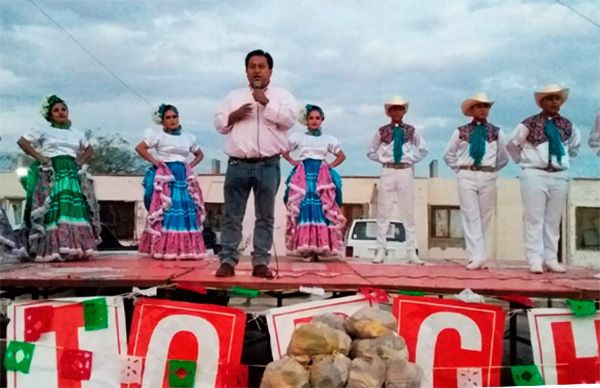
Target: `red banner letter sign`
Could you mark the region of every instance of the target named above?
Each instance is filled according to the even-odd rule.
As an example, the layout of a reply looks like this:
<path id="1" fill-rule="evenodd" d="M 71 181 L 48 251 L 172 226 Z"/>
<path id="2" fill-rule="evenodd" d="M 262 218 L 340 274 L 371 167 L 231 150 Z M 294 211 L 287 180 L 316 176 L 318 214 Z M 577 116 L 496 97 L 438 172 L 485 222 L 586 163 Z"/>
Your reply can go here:
<path id="1" fill-rule="evenodd" d="M 31 301 L 9 305 L 8 312 L 10 322 L 7 329 L 7 340 L 24 341 L 26 336 L 36 345 L 29 374 L 7 372 L 8 387 L 57 387 L 80 388 L 92 386 L 113 387 L 120 387 L 121 358 L 126 354 L 126 338 L 125 317 L 122 299 L 118 297 L 95 298 L 81 298 L 57 299 L 46 301 Z M 94 322 L 102 321 L 101 327 L 86 330 L 86 319 L 82 302 L 101 300 L 104 307 Z"/>
<path id="2" fill-rule="evenodd" d="M 579 384 L 586 383 L 591 384 L 600 382 L 600 314 L 584 317 L 575 317 L 569 309 L 547 309 L 531 309 L 528 315 L 534 361 L 539 367 L 546 384 Z"/>
<path id="3" fill-rule="evenodd" d="M 466 370 L 472 375 L 478 368 L 483 386 L 498 386 L 500 382 L 499 368 L 502 364 L 502 351 L 505 314 L 500 307 L 484 304 L 466 303 L 458 301 L 433 298 L 399 296 L 394 299 L 394 313 L 398 320 L 398 332 L 406 341 L 409 352 L 409 359 L 423 368 L 425 375 L 422 387 L 456 387 Z"/>
<path id="4" fill-rule="evenodd" d="M 169 388 L 169 379 L 183 382 L 192 380 L 195 387 L 234 387 L 236 376 L 229 371 L 239 371 L 245 326 L 245 313 L 241 310 L 227 307 L 148 299 L 142 299 L 136 304 L 132 321 L 129 343 L 129 355 L 145 357 L 141 388 L 156 387 Z M 140 387 L 140 384 L 130 384 L 126 387 Z M 186 376 L 186 373 L 193 373 L 193 376 Z"/>

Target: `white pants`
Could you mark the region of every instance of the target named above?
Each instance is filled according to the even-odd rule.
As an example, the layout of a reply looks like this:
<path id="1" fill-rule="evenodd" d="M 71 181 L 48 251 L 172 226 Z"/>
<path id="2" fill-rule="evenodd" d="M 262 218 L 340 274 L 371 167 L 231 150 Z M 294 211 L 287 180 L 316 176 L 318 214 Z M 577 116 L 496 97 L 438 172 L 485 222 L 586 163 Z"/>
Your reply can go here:
<path id="1" fill-rule="evenodd" d="M 471 261 L 482 261 L 487 259 L 488 229 L 494 213 L 496 205 L 497 192 L 496 187 L 496 173 L 479 171 L 460 170 L 457 177 L 458 181 L 458 191 L 460 206 L 460 210 L 466 246 L 467 259 Z"/>
<path id="2" fill-rule="evenodd" d="M 568 185 L 568 179 L 565 172 L 547 172 L 542 170 L 524 169 L 520 178 L 522 199 L 524 210 L 523 222 L 524 229 L 525 254 L 529 265 L 539 265 L 549 261 L 557 260 L 558 244 L 560 233 L 560 222 L 565 204 Z"/>
<path id="3" fill-rule="evenodd" d="M 405 230 L 406 240 L 405 244 L 407 252 L 416 249 L 414 215 L 414 188 L 412 168 L 401 169 L 383 168 L 380 177 L 378 185 L 377 228 L 377 246 L 380 248 L 386 248 L 386 235 L 392 215 L 394 204 L 397 200 L 401 216 L 400 217 Z"/>

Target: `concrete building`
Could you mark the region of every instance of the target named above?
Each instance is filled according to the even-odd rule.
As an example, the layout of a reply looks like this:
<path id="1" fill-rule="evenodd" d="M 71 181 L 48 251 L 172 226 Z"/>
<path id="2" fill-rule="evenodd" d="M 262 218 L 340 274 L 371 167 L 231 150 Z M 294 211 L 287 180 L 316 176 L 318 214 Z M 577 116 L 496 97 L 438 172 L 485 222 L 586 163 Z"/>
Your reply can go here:
<path id="1" fill-rule="evenodd" d="M 461 259 L 465 257 L 463 236 L 460 218 L 456 182 L 454 178 L 416 178 L 415 191 L 415 211 L 417 227 L 417 242 L 420 256 L 433 261 L 443 259 Z M 570 185 L 561 234 L 560 253 L 562 261 L 568 264 L 600 269 L 600 179 L 573 179 Z M 134 244 L 143 231 L 146 214 L 142 201 L 142 176 L 95 176 L 97 196 L 101 206 L 101 218 L 124 244 Z M 489 257 L 500 264 L 504 261 L 524 261 L 522 210 L 518 178 L 499 178 L 497 209 L 492 225 Z M 343 178 L 344 213 L 351 224 L 352 219 L 376 217 L 377 204 L 377 177 L 357 176 Z M 203 190 L 207 211 L 206 224 L 219 234 L 222 227 L 224 174 L 198 175 L 198 180 Z M 11 172 L 0 172 L 0 202 L 15 225 L 21 222 L 25 194 L 15 174 Z M 286 213 L 283 201 L 284 185 L 278 192 L 275 221 L 275 238 L 274 251 L 279 255 L 285 255 L 285 235 Z M 251 197 L 244 221 L 244 235 L 242 246 L 247 254 L 251 249 L 254 211 Z"/>

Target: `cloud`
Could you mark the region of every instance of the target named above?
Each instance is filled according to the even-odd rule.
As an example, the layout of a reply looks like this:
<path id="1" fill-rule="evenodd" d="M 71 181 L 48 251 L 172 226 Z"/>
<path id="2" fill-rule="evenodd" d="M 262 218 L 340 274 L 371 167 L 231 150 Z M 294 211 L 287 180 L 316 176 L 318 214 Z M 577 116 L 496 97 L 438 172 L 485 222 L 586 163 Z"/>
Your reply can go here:
<path id="1" fill-rule="evenodd" d="M 258 47 L 268 49 L 275 57 L 273 82 L 292 90 L 301 103 L 310 102 L 323 106 L 327 115 L 326 130 L 342 139 L 349 156 L 341 171 L 377 174 L 378 168 L 363 156 L 375 130 L 386 121 L 382 106 L 385 99 L 399 93 L 412 102 L 406 119 L 422 131 L 432 152 L 419 170 L 441 153 L 453 128 L 466 122 L 459 109 L 461 101 L 481 89 L 497 100 L 490 118 L 509 133 L 519 121 L 538 110 L 531 97 L 535 87 L 555 80 L 571 87 L 571 98 L 564 108 L 565 115 L 587 132 L 600 100 L 600 50 L 598 29 L 560 4 L 543 1 L 405 1 L 383 0 L 365 6 L 363 1 L 325 2 L 310 0 L 299 2 L 262 1 L 258 2 L 137 1 L 111 2 L 96 0 L 81 2 L 36 0 L 38 4 L 120 79 L 115 79 L 29 2 L 0 2 L 0 120 L 11 134 L 40 122 L 37 113 L 39 98 L 51 92 L 63 96 L 69 103 L 76 125 L 109 133 L 117 132 L 133 143 L 139 141 L 143 129 L 149 126 L 149 104 L 122 84 L 120 80 L 153 105 L 167 101 L 179 106 L 183 124 L 205 142 L 205 153 L 222 158 L 223 138 L 212 129 L 212 115 L 220 100 L 231 90 L 246 83 L 242 60 L 247 52 Z M 569 4 L 580 12 L 598 20 L 597 7 L 594 0 L 580 0 Z M 586 174 L 599 176 L 597 170 L 584 169 Z M 592 165 L 588 158 L 581 164 Z"/>

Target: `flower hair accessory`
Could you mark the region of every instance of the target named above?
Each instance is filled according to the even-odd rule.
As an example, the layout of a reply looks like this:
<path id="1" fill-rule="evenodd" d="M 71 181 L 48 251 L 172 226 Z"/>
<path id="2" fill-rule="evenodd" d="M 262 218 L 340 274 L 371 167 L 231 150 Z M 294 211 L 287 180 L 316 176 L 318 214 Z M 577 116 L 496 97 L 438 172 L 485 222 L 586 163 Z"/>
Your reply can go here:
<path id="1" fill-rule="evenodd" d="M 298 117 L 298 122 L 306 126 L 308 123 L 308 117 L 309 113 L 315 110 L 319 112 L 322 118 L 324 118 L 324 114 L 321 108 L 318 106 L 311 104 L 306 104 L 304 108 L 299 112 Z"/>
<path id="2" fill-rule="evenodd" d="M 307 119 L 307 115 L 305 107 L 304 109 L 302 109 L 298 112 L 297 121 L 303 125 L 305 126 L 308 124 Z"/>
<path id="3" fill-rule="evenodd" d="M 160 125 L 162 124 L 165 109 L 166 105 L 164 103 L 162 104 L 161 104 L 157 107 L 153 109 L 152 116 L 152 120 L 155 124 Z"/>
<path id="4" fill-rule="evenodd" d="M 51 113 L 50 111 L 53 105 L 57 103 L 62 103 L 66 108 L 66 103 L 62 99 L 55 95 L 51 95 L 43 97 L 41 106 L 39 111 L 40 113 L 44 118 L 46 120 L 50 122 L 51 120 Z"/>

